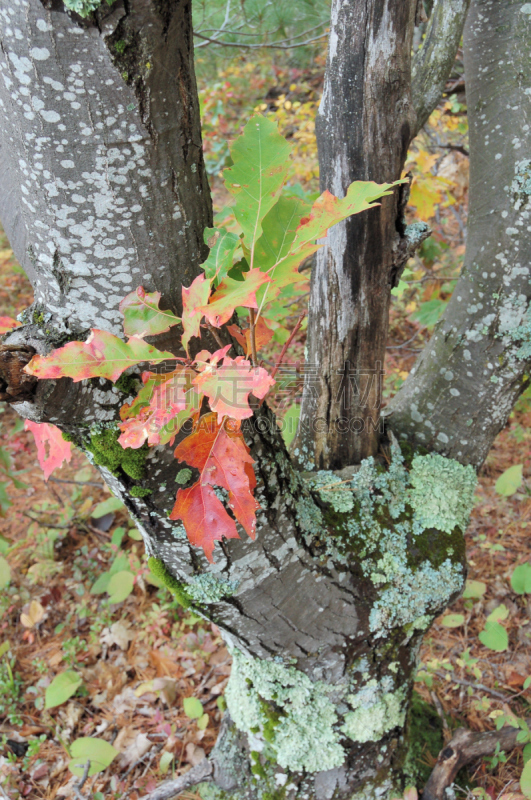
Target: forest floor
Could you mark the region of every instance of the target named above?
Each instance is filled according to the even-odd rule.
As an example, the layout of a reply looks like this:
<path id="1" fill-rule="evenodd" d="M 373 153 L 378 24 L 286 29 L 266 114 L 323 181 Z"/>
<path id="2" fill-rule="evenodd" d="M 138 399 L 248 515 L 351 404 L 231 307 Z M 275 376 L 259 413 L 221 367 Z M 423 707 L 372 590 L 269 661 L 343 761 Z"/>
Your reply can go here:
<path id="1" fill-rule="evenodd" d="M 112 497 L 80 451 L 46 483 L 37 462 L 33 438 L 10 407 L 0 409 L 1 442 L 0 463 L 21 483 L 16 489 L 7 473 L 3 484 L 11 505 L 1 496 L 0 551 L 11 572 L 1 574 L 0 699 L 0 786 L 11 800 L 27 797 L 38 800 L 72 797 L 75 778 L 69 770 L 69 747 L 78 738 L 94 736 L 112 743 L 119 753 L 108 768 L 88 779 L 83 791 L 94 800 L 135 800 L 171 775 L 181 774 L 210 752 L 223 710 L 223 694 L 230 670 L 230 658 L 215 628 L 177 606 L 167 591 L 152 585 L 138 532 L 119 507 L 102 516 L 97 506 Z M 531 598 L 512 589 L 511 578 L 516 566 L 530 561 L 531 493 L 524 482 L 511 496 L 500 496 L 494 485 L 507 468 L 522 464 L 524 476 L 530 476 L 531 400 L 522 399 L 498 438 L 480 474 L 477 502 L 467 536 L 469 575 L 466 595 L 434 623 L 423 644 L 417 691 L 440 715 L 445 740 L 458 725 L 480 731 L 492 729 L 500 717 L 522 719 L 529 713 L 531 664 Z M 458 151 L 447 156 L 432 147 L 435 136 L 463 136 L 464 107 L 443 105 L 427 141 L 420 139 L 411 159 L 417 186 L 410 215 L 430 219 L 435 235 L 405 275 L 393 308 L 386 380 L 387 396 L 403 382 L 450 293 L 464 253 L 467 185 L 466 156 Z M 257 79 L 255 91 L 261 110 L 275 109 L 296 143 L 296 174 L 308 192 L 317 188 L 312 123 L 319 92 L 319 79 L 312 75 L 281 77 L 275 91 Z M 499 756 L 473 765 L 463 795 L 518 800 L 523 754 L 518 748 L 505 761 Z M 0 243 L 0 314 L 13 316 L 31 303 L 31 286 L 14 260 L 5 237 Z M 228 112 L 223 119 L 209 89 L 213 116 L 204 97 L 207 154 L 213 155 L 219 131 L 238 129 Z M 45 711 L 45 692 L 53 677 L 66 672 L 76 673 L 78 690 L 66 701 Z M 109 574 L 131 573 L 130 592 L 116 603 L 106 590 Z M 251 73 L 239 67 L 239 73 L 220 76 L 219 103 Z M 489 617 L 508 638 L 480 637 Z M 437 752 L 426 738 L 421 757 L 427 767 L 433 765 Z M 216 172 L 212 172 L 216 198 L 224 196 Z M 302 352 L 303 332 L 295 349 Z M 295 312 L 305 299 L 295 299 Z"/>

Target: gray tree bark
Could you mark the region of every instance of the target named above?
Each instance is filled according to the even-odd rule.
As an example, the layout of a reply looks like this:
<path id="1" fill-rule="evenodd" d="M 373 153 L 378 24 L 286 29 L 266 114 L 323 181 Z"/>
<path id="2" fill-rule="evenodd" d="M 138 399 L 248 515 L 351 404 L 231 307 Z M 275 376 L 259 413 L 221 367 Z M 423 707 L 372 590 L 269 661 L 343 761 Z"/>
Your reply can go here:
<path id="1" fill-rule="evenodd" d="M 470 161 L 470 203 L 465 267 L 444 315 L 401 390 L 386 410 L 387 423 L 400 437 L 479 468 L 486 457 L 496 434 L 502 429 L 517 398 L 527 386 L 531 355 L 530 282 L 531 241 L 529 235 L 531 176 L 531 162 L 528 157 L 531 144 L 529 83 L 531 78 L 529 59 L 531 17 L 522 3 L 473 0 L 465 31 L 465 65 L 471 148 Z"/>
<path id="2" fill-rule="evenodd" d="M 132 392 L 100 379 L 73 384 L 65 379 L 29 386 L 15 407 L 23 417 L 53 422 L 69 433 L 99 467 L 110 488 L 123 500 L 142 533 L 148 555 L 160 559 L 182 598 L 219 626 L 234 655 L 234 667 L 227 693 L 229 711 L 212 758 L 215 790 L 251 798 L 280 792 L 289 797 L 344 798 L 356 795 L 380 797 L 399 791 L 407 771 L 407 710 L 422 633 L 460 589 L 464 579 L 463 529 L 474 473 L 453 461 L 408 463 L 406 469 L 396 446 L 384 439 L 377 459 L 338 474 L 330 471 L 376 451 L 374 445 L 320 446 L 317 462 L 325 470 L 305 476 L 295 469 L 282 443 L 273 415 L 264 405 L 244 433 L 256 463 L 258 514 L 257 538 L 225 541 L 216 549 L 216 563 L 210 566 L 201 551 L 191 547 L 181 526 L 168 520 L 180 466 L 167 446 L 136 452 L 135 461 L 113 441 L 119 407 Z M 137 284 L 161 291 L 165 304 L 178 314 L 181 284 L 189 285 L 204 257 L 202 233 L 212 217 L 201 152 L 200 126 L 192 60 L 190 4 L 182 1 L 121 0 L 84 21 L 67 12 L 59 0 L 0 0 L 2 29 L 0 104 L 3 197 L 0 213 L 16 253 L 35 285 L 36 303 L 23 326 L 5 338 L 6 347 L 32 347 L 41 353 L 96 326 L 119 332 L 118 301 Z M 329 115 L 328 135 L 340 146 L 332 125 L 339 125 L 348 147 L 327 155 L 340 189 L 356 152 L 358 170 L 365 170 L 368 134 L 391 174 L 362 172 L 349 178 L 397 178 L 415 124 L 408 86 L 410 41 L 417 3 L 371 3 L 335 3 L 326 91 L 340 91 L 339 77 L 362 81 L 364 104 L 348 117 L 334 116 L 330 93 L 322 106 Z M 331 365 L 345 336 L 364 352 L 376 352 L 365 340 L 369 333 L 384 347 L 389 290 L 407 256 L 409 241 L 400 219 L 400 201 L 394 196 L 368 215 L 359 232 L 358 273 L 328 280 L 329 303 L 314 280 L 311 300 L 310 347 L 315 355 L 316 309 L 323 309 L 331 329 L 321 348 L 334 350 Z M 419 500 L 442 474 L 453 493 L 459 485 L 456 508 L 430 508 Z M 362 38 L 351 12 L 368 7 Z M 366 307 L 356 308 L 362 285 L 376 296 Z M 392 114 L 385 124 L 367 114 L 370 100 L 377 115 Z M 361 78 L 346 43 L 351 33 Z M 171 335 L 158 340 L 166 350 L 177 347 Z M 333 293 L 348 286 L 342 307 Z M 141 500 L 133 494 L 136 487 L 152 492 Z M 108 466 L 118 451 L 123 457 L 118 466 Z M 319 141 L 326 143 L 324 122 Z"/>

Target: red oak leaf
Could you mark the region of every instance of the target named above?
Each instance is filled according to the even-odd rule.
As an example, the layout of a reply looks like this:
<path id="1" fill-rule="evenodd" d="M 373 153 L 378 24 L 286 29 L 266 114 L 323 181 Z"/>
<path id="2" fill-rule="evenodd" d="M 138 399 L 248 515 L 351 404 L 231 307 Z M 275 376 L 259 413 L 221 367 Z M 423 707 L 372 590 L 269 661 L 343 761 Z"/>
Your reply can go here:
<path id="1" fill-rule="evenodd" d="M 179 519 L 183 522 L 188 538 L 192 545 L 202 547 L 208 560 L 213 564 L 213 550 L 216 541 L 220 541 L 224 538 L 239 538 L 234 520 L 227 513 L 223 505 L 215 494 L 211 486 L 198 482 L 188 489 L 179 489 L 177 496 L 177 501 L 169 519 Z"/>
<path id="2" fill-rule="evenodd" d="M 244 273 L 244 281 L 238 281 L 228 277 L 219 285 L 208 305 L 203 305 L 198 309 L 213 326 L 219 327 L 228 321 L 234 312 L 235 308 L 239 306 L 258 309 L 256 292 L 263 284 L 271 282 L 271 278 L 257 268 Z"/>
<path id="3" fill-rule="evenodd" d="M 256 518 L 255 513 L 259 506 L 252 494 L 256 481 L 252 467 L 254 462 L 245 443 L 238 423 L 229 420 L 220 425 L 216 420 L 216 415 L 211 413 L 201 418 L 199 428 L 176 447 L 175 457 L 200 471 L 199 481 L 188 490 L 179 490 L 170 519 L 182 519 L 191 542 L 203 548 L 211 561 L 214 542 L 221 540 L 222 536 L 233 538 L 237 535 L 233 520 L 229 517 L 218 500 L 225 517 L 212 499 L 212 490 L 208 487 L 217 486 L 228 490 L 228 504 L 238 521 L 253 540 L 256 529 Z M 205 508 L 216 520 L 212 529 L 207 516 L 205 525 Z M 198 517 L 202 513 L 203 528 L 199 527 Z M 193 506 L 193 500 L 199 502 L 200 498 L 201 503 L 196 510 Z"/>
<path id="4" fill-rule="evenodd" d="M 182 286 L 182 296 L 183 304 L 182 323 L 184 332 L 182 338 L 182 345 L 188 353 L 188 345 L 191 337 L 200 335 L 200 325 L 203 314 L 201 307 L 208 302 L 211 285 L 210 281 L 206 279 L 204 274 L 200 274 L 192 283 L 189 288 Z"/>
<path id="5" fill-rule="evenodd" d="M 169 311 L 160 310 L 159 305 L 161 296 L 160 292 L 146 293 L 141 285 L 121 301 L 119 308 L 124 316 L 124 331 L 127 336 L 134 336 L 143 337 L 147 335 L 155 335 L 167 331 L 173 326 L 182 321 Z"/>
<path id="6" fill-rule="evenodd" d="M 251 417 L 253 413 L 248 400 L 250 392 L 259 399 L 263 399 L 275 382 L 262 367 L 255 367 L 241 356 L 232 359 L 226 356 L 222 365 L 207 365 L 201 373 L 195 377 L 194 384 L 208 397 L 211 409 L 216 412 L 220 421 L 224 415 L 240 420 Z"/>
<path id="7" fill-rule="evenodd" d="M 44 478 L 47 481 L 54 470 L 59 467 L 65 462 L 70 462 L 72 455 L 72 445 L 63 439 L 61 431 L 55 425 L 44 423 L 39 424 L 29 420 L 25 420 L 24 427 L 26 431 L 31 431 L 34 437 L 37 449 L 38 459 L 40 465 L 44 473 Z M 46 455 L 46 445 L 48 445 L 48 455 Z"/>
<path id="8" fill-rule="evenodd" d="M 93 329 L 88 339 L 84 342 L 71 342 L 45 356 L 36 355 L 24 369 L 24 371 L 39 378 L 51 378 L 70 377 L 75 382 L 94 377 L 106 378 L 114 382 L 130 366 L 145 362 L 159 363 L 167 359 L 175 360 L 171 353 L 158 350 L 141 339 L 133 336 L 126 343 L 118 337 L 106 331 Z"/>
<path id="9" fill-rule="evenodd" d="M 259 317 L 255 327 L 255 336 L 257 353 L 263 346 L 268 344 L 273 335 L 273 331 L 268 327 L 263 317 Z M 242 331 L 235 325 L 230 325 L 227 329 L 238 342 L 244 348 L 246 356 L 250 356 L 252 352 L 251 339 L 251 330 L 248 328 Z"/>
<path id="10" fill-rule="evenodd" d="M 140 448 L 146 439 L 149 445 L 161 444 L 161 432 L 174 419 L 173 436 L 177 433 L 184 422 L 200 410 L 201 399 L 191 383 L 196 374 L 189 367 L 179 367 L 175 372 L 160 375 L 148 372 L 142 374 L 143 386 L 138 395 L 130 404 L 125 404 L 119 412 L 123 422 L 118 425 L 122 432 L 118 440 L 122 447 L 130 447 L 134 449 Z"/>
<path id="11" fill-rule="evenodd" d="M 0 316 L 0 335 L 1 335 L 19 326 L 21 324 L 16 320 L 7 316 Z"/>

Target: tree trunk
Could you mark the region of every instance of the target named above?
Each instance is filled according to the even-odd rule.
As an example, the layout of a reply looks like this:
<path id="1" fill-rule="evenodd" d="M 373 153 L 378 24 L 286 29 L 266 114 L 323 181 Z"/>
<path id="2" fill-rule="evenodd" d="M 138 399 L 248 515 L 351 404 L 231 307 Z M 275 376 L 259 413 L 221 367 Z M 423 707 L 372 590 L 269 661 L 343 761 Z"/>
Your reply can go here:
<path id="1" fill-rule="evenodd" d="M 324 246 L 318 253 L 313 271 L 308 332 L 308 365 L 315 380 L 306 381 L 295 453 L 305 467 L 340 469 L 375 454 L 378 450 L 381 389 L 391 291 L 407 259 L 402 190 L 382 199 L 380 207 L 337 224 L 329 233 Z M 323 95 L 316 124 L 319 152 L 321 188 L 343 198 L 350 183 L 358 179 L 392 183 L 400 177 L 416 122 L 411 99 L 411 52 L 417 0 L 396 3 L 392 0 L 333 0 L 328 58 Z"/>
<path id="2" fill-rule="evenodd" d="M 343 468 L 376 453 L 382 428 L 380 419 L 381 395 L 391 293 L 408 259 L 430 233 L 424 222 L 406 226 L 403 214 L 409 192 L 404 188 L 381 200 L 381 207 L 334 225 L 317 257 L 312 276 L 307 358 L 309 375 L 304 388 L 299 429 L 293 452 L 304 468 Z M 411 52 L 414 28 L 419 19 L 419 2 L 413 0 L 397 3 L 392 0 L 333 0 L 329 50 L 324 90 L 316 125 L 319 153 L 321 189 L 342 197 L 353 180 L 392 182 L 400 178 L 411 141 L 437 104 L 454 60 L 470 0 L 438 0 L 432 12 L 424 44 L 414 59 L 412 80 Z"/>
<path id="3" fill-rule="evenodd" d="M 530 277 L 531 247 L 529 228 L 531 185 L 531 160 L 527 157 L 531 144 L 531 133 L 527 121 L 529 102 L 531 17 L 520 3 L 473 0 L 465 31 L 465 64 L 470 140 L 470 204 L 465 265 L 444 315 L 401 390 L 386 410 L 389 427 L 406 440 L 478 468 L 484 462 L 496 434 L 502 429 L 519 394 L 529 385 L 528 375 L 531 358 L 531 284 Z"/>
<path id="4" fill-rule="evenodd" d="M 135 519 L 155 567 L 182 601 L 218 624 L 235 661 L 226 696 L 229 711 L 213 755 L 215 786 L 203 787 L 204 797 L 225 791 L 239 797 L 381 797 L 400 790 L 410 770 L 407 761 L 407 710 L 422 633 L 460 590 L 464 579 L 464 530 L 475 484 L 474 470 L 436 454 L 413 458 L 383 436 L 377 459 L 364 457 L 376 452 L 378 440 L 367 424 L 378 417 L 359 402 L 350 409 L 333 403 L 339 380 L 332 370 L 350 358 L 354 371 L 370 370 L 383 353 L 390 289 L 406 259 L 410 242 L 401 222 L 401 201 L 393 195 L 355 227 L 337 227 L 320 262 L 311 297 L 310 356 L 330 378 L 317 405 L 335 422 L 345 410 L 349 421 L 364 416 L 364 435 L 315 440 L 316 463 L 325 469 L 305 476 L 292 467 L 271 412 L 263 405 L 244 431 L 256 464 L 259 506 L 256 543 L 246 538 L 221 542 L 213 565 L 189 543 L 181 525 L 168 520 L 180 467 L 170 448 L 123 450 L 117 442 L 117 408 L 134 393 L 134 377 L 123 381 L 41 381 L 14 404 L 22 416 L 59 425 L 82 447 Z M 36 301 L 24 326 L 7 336 L 7 345 L 32 347 L 41 353 L 96 326 L 119 332 L 118 300 L 138 284 L 161 291 L 164 303 L 178 314 L 181 284 L 189 284 L 205 255 L 201 234 L 212 218 L 202 159 L 199 117 L 192 62 L 190 4 L 182 1 L 133 0 L 104 7 L 86 22 L 66 13 L 61 2 L 2 1 L 2 166 L 5 187 L 1 211 L 8 236 L 35 285 Z M 335 3 L 327 86 L 319 137 L 339 192 L 354 178 L 396 179 L 415 125 L 409 98 L 409 52 L 417 3 Z M 345 87 L 352 79 L 354 112 L 335 115 L 331 93 Z M 358 248 L 345 264 L 341 249 L 347 241 Z M 330 470 L 363 460 L 361 466 L 337 473 Z M 176 347 L 170 335 L 157 339 L 164 348 Z M 333 332 L 321 326 L 321 311 Z M 369 387 L 370 404 L 378 393 Z"/>

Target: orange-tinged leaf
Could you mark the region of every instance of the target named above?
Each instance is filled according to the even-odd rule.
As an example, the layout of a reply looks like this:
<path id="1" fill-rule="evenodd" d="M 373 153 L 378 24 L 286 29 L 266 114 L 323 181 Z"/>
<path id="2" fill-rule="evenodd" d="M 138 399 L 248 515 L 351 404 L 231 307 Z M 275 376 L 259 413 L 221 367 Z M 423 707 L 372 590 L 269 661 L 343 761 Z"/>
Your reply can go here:
<path id="1" fill-rule="evenodd" d="M 249 405 L 249 393 L 262 400 L 275 382 L 264 368 L 254 366 L 240 355 L 234 359 L 226 356 L 222 365 L 209 365 L 205 367 L 204 371 L 195 377 L 194 383 L 208 398 L 211 409 L 217 413 L 220 421 L 225 415 L 239 420 L 251 417 L 253 413 Z"/>
<path id="2" fill-rule="evenodd" d="M 224 539 L 239 538 L 234 520 L 227 513 L 223 505 L 215 494 L 211 486 L 198 482 L 188 489 L 180 489 L 177 494 L 177 501 L 169 519 L 179 519 L 183 522 L 188 538 L 192 545 L 202 547 L 208 560 L 212 563 L 215 542 Z"/>
<path id="3" fill-rule="evenodd" d="M 408 179 L 403 179 L 392 184 L 377 184 L 373 182 L 355 182 L 349 187 L 346 195 L 343 199 L 339 199 L 327 191 L 323 192 L 319 198 L 313 203 L 309 216 L 302 219 L 297 229 L 291 248 L 292 253 L 304 244 L 314 241 L 325 236 L 329 228 L 346 218 L 374 206 L 374 201 L 383 196 L 389 195 L 392 187 Z"/>
<path id="4" fill-rule="evenodd" d="M 202 417 L 198 429 L 178 445 L 175 451 L 175 457 L 200 471 L 200 479 L 192 488 L 178 491 L 175 505 L 170 518 L 183 520 L 190 542 L 203 548 L 210 561 L 214 544 L 223 537 L 234 538 L 235 526 L 220 502 L 215 503 L 208 487 L 217 486 L 229 491 L 228 503 L 234 515 L 250 537 L 254 539 L 256 527 L 256 510 L 260 506 L 251 494 L 257 482 L 252 467 L 254 462 L 245 443 L 238 423 L 230 421 L 220 424 L 216 421 L 216 415 L 212 413 Z M 210 528 L 209 514 L 214 521 L 214 528 Z M 198 507 L 194 509 L 193 502 L 198 502 Z M 221 515 L 220 505 L 226 518 Z"/>
<path id="5" fill-rule="evenodd" d="M 147 335 L 155 335 L 167 331 L 182 320 L 169 311 L 160 310 L 159 305 L 161 296 L 160 292 L 147 293 L 141 285 L 122 300 L 119 307 L 124 317 L 124 331 L 127 336 L 134 336 L 143 337 Z"/>
<path id="6" fill-rule="evenodd" d="M 193 336 L 197 337 L 200 333 L 200 325 L 203 314 L 200 307 L 208 302 L 211 285 L 210 280 L 206 279 L 204 274 L 200 274 L 192 283 L 190 287 L 182 287 L 183 310 L 182 317 L 182 323 L 184 332 L 182 338 L 182 345 L 188 353 L 188 345 L 190 340 Z"/>
<path id="7" fill-rule="evenodd" d="M 0 335 L 1 335 L 19 326 L 21 324 L 16 320 L 7 316 L 0 316 Z"/>
<path id="8" fill-rule="evenodd" d="M 273 331 L 268 327 L 263 317 L 259 317 L 255 327 L 255 333 L 256 347 L 257 351 L 269 343 L 273 335 Z M 252 354 L 251 337 L 251 332 L 250 327 L 242 331 L 237 325 L 232 325 L 227 327 L 231 334 L 245 350 L 245 355 L 248 356 Z"/>
<path id="9" fill-rule="evenodd" d="M 149 445 L 160 444 L 160 433 L 173 419 L 178 418 L 179 427 L 199 410 L 202 398 L 195 390 L 192 384 L 195 372 L 188 367 L 179 367 L 175 372 L 160 375 L 147 372 L 143 373 L 142 378 L 144 385 L 131 404 L 125 404 L 119 412 L 123 422 L 118 425 L 122 432 L 118 440 L 122 447 L 130 447 L 134 449 L 140 448 L 146 439 Z"/>
<path id="10" fill-rule="evenodd" d="M 171 353 L 159 350 L 137 337 L 132 337 L 126 342 L 106 331 L 93 329 L 88 339 L 84 342 L 71 342 L 45 356 L 35 355 L 24 371 L 39 378 L 51 378 L 70 377 L 75 382 L 94 377 L 103 377 L 115 382 L 128 367 L 144 362 L 159 363 L 167 359 L 175 359 Z"/>
<path id="11" fill-rule="evenodd" d="M 219 285 L 209 304 L 196 309 L 203 314 L 212 325 L 219 327 L 229 320 L 237 306 L 252 308 L 258 308 L 256 297 L 256 292 L 259 287 L 271 281 L 271 277 L 257 269 L 252 269 L 244 274 L 244 281 L 237 281 L 228 277 Z"/>
<path id="12" fill-rule="evenodd" d="M 44 473 L 46 482 L 54 470 L 59 467 L 65 462 L 70 462 L 72 455 L 72 444 L 64 440 L 60 429 L 54 425 L 46 423 L 39 424 L 29 420 L 25 420 L 24 428 L 33 434 L 37 448 L 38 458 L 39 463 Z M 48 456 L 46 453 L 46 444 L 48 447 Z"/>

